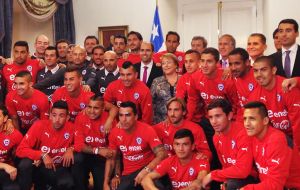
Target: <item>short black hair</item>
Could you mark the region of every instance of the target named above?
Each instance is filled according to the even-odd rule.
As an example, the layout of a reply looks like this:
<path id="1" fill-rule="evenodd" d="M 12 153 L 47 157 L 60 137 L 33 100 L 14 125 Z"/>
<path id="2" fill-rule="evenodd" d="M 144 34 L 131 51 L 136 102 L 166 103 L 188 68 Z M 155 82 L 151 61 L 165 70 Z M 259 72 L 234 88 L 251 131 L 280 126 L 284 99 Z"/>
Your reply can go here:
<path id="1" fill-rule="evenodd" d="M 120 104 L 120 108 L 129 108 L 127 107 L 131 108 L 135 116 L 136 114 L 137 116 L 137 110 L 136 106 L 133 102 L 129 101 L 124 101 L 126 102 L 123 102 Z"/>
<path id="2" fill-rule="evenodd" d="M 68 64 L 65 70 L 65 73 L 74 72 L 76 72 L 78 76 L 78 77 L 82 77 L 82 74 L 77 66 L 73 64 Z"/>
<path id="3" fill-rule="evenodd" d="M 278 25 L 278 29 L 279 27 L 279 25 L 282 24 L 293 24 L 294 26 L 294 28 L 295 32 L 299 32 L 298 31 L 299 26 L 296 20 L 292 19 L 283 19 L 283 21 L 282 19 Z"/>
<path id="4" fill-rule="evenodd" d="M 54 108 L 58 109 L 62 109 L 66 110 L 66 113 L 69 113 L 68 105 L 66 101 L 61 100 L 57 100 L 59 101 L 54 102 L 52 107 L 51 110 L 51 112 Z"/>
<path id="5" fill-rule="evenodd" d="M 205 49 L 204 50 L 201 54 L 201 55 L 204 54 L 209 54 L 213 55 L 214 58 L 216 62 L 218 62 L 220 57 L 219 51 L 216 49 L 212 47 L 209 47 Z"/>
<path id="6" fill-rule="evenodd" d="M 29 52 L 29 48 L 28 43 L 27 41 L 17 41 L 16 43 L 15 41 L 13 48 L 15 48 L 17 46 L 25 47 L 27 51 L 28 52 Z"/>
<path id="7" fill-rule="evenodd" d="M 3 116 L 8 116 L 9 114 L 8 110 L 5 105 L 1 103 L 0 105 L 0 109 L 2 112 Z"/>
<path id="8" fill-rule="evenodd" d="M 276 34 L 280 31 L 279 30 L 277 27 L 273 32 L 272 37 L 273 35 L 273 39 L 275 39 Z"/>
<path id="9" fill-rule="evenodd" d="M 187 137 L 191 138 L 190 139 L 192 144 L 194 144 L 194 137 L 193 133 L 188 129 L 184 128 L 182 129 L 180 129 L 177 131 L 176 132 L 174 135 L 174 139 L 179 139 Z"/>
<path id="10" fill-rule="evenodd" d="M 45 52 L 48 50 L 54 50 L 55 52 L 56 57 L 59 57 L 58 52 L 56 47 L 52 46 L 48 46 L 45 50 Z"/>
<path id="11" fill-rule="evenodd" d="M 127 69 L 131 67 L 133 68 L 134 72 L 136 72 L 136 68 L 134 67 L 133 63 L 129 61 L 125 61 L 122 66 L 123 69 Z"/>
<path id="12" fill-rule="evenodd" d="M 257 108 L 259 109 L 259 113 L 263 118 L 268 117 L 268 110 L 265 104 L 259 101 L 252 101 L 254 102 L 250 102 L 244 105 L 245 110 L 246 109 L 250 109 Z"/>
<path id="13" fill-rule="evenodd" d="M 93 101 L 99 101 L 104 102 L 104 98 L 98 95 L 92 95 L 94 96 L 90 97 L 90 100 Z"/>
<path id="14" fill-rule="evenodd" d="M 169 35 L 175 35 L 177 38 L 177 42 L 180 42 L 180 36 L 177 32 L 173 31 L 169 31 L 166 36 L 166 40 L 165 38 L 166 42 Z"/>
<path id="15" fill-rule="evenodd" d="M 208 105 L 207 110 L 207 111 L 211 110 L 215 108 L 221 108 L 223 112 L 227 115 L 231 112 L 232 112 L 232 106 L 229 102 L 228 100 L 221 98 L 220 99 L 216 99 L 214 100 Z"/>
<path id="16" fill-rule="evenodd" d="M 127 38 L 123 35 L 116 35 L 114 39 L 114 40 L 117 39 L 123 39 L 126 46 L 127 44 Z"/>
<path id="17" fill-rule="evenodd" d="M 202 58 L 201 57 L 201 55 L 198 51 L 191 49 L 188 50 L 184 53 L 186 54 L 184 55 L 195 54 L 198 59 Z"/>
<path id="18" fill-rule="evenodd" d="M 99 41 L 97 37 L 93 35 L 90 35 L 86 37 L 84 41 L 84 45 L 88 39 L 95 39 L 96 40 L 96 44 L 99 44 Z"/>
<path id="19" fill-rule="evenodd" d="M 105 47 L 101 45 L 95 45 L 97 46 L 93 47 L 92 51 L 92 55 L 96 49 L 101 49 L 105 54 L 106 50 Z"/>
<path id="20" fill-rule="evenodd" d="M 254 63 L 260 62 L 264 62 L 268 63 L 268 64 L 271 68 L 274 67 L 275 67 L 274 61 L 273 61 L 271 57 L 267 56 L 262 56 L 260 57 L 259 57 L 256 59 Z"/>
<path id="21" fill-rule="evenodd" d="M 264 34 L 260 33 L 252 33 L 252 35 L 251 33 L 249 37 L 259 37 L 262 43 L 265 44 L 266 44 L 266 38 Z"/>
<path id="22" fill-rule="evenodd" d="M 27 77 L 30 83 L 32 80 L 32 76 L 30 72 L 26 70 L 21 70 L 23 71 L 19 71 L 16 75 L 15 78 L 18 77 L 22 77 L 20 78 Z"/>
<path id="23" fill-rule="evenodd" d="M 245 49 L 241 48 L 236 48 L 232 50 L 229 54 L 229 56 L 232 55 L 239 55 L 241 56 L 243 61 L 245 62 L 245 61 L 249 60 L 249 55 L 247 51 Z"/>
<path id="24" fill-rule="evenodd" d="M 70 43 L 70 41 L 66 39 L 61 39 L 57 41 L 56 42 L 55 46 L 57 49 L 58 44 L 63 43 L 65 43 L 69 45 Z"/>
<path id="25" fill-rule="evenodd" d="M 142 36 L 139 32 L 135 31 L 131 31 L 127 34 L 127 38 L 131 35 L 136 35 L 139 40 L 142 41 L 143 41 L 143 37 Z"/>

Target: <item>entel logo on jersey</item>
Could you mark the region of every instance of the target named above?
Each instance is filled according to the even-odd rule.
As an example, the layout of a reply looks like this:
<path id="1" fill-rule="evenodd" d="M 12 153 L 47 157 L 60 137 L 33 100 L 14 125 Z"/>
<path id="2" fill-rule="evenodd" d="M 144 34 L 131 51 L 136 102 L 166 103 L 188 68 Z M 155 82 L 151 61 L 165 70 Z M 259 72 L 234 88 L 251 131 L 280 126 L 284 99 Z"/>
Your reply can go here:
<path id="1" fill-rule="evenodd" d="M 8 139 L 4 139 L 3 142 L 4 145 L 7 146 L 10 144 L 10 140 Z"/>
<path id="2" fill-rule="evenodd" d="M 134 98 L 136 101 L 139 97 L 139 93 L 134 93 Z"/>
<path id="3" fill-rule="evenodd" d="M 260 164 L 256 162 L 257 170 L 258 168 L 259 173 L 266 174 L 268 174 L 268 167 L 264 167 L 266 168 L 260 166 Z"/>
<path id="4" fill-rule="evenodd" d="M 138 137 L 136 139 L 137 144 L 139 144 L 139 146 L 142 142 L 142 138 Z"/>
<path id="5" fill-rule="evenodd" d="M 208 95 L 206 93 L 202 92 L 200 93 L 202 94 L 200 94 L 203 99 L 208 99 Z"/>
<path id="6" fill-rule="evenodd" d="M 222 84 L 218 84 L 218 89 L 221 91 L 223 91 L 224 87 L 224 85 Z"/>
<path id="7" fill-rule="evenodd" d="M 15 75 L 13 74 L 9 76 L 9 79 L 12 81 L 14 81 L 15 77 Z"/>
<path id="8" fill-rule="evenodd" d="M 254 87 L 255 86 L 251 83 L 249 83 L 248 86 L 249 91 L 253 91 Z"/>
<path id="9" fill-rule="evenodd" d="M 70 135 L 67 131 L 64 135 L 65 140 L 66 139 L 69 139 Z"/>

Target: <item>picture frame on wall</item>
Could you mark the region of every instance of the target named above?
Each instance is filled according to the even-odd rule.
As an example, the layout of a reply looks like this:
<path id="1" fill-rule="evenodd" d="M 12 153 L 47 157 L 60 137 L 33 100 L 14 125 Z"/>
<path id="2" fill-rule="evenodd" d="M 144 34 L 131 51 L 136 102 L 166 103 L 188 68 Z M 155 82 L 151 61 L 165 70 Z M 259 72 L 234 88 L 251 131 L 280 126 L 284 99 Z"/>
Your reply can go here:
<path id="1" fill-rule="evenodd" d="M 126 37 L 128 33 L 128 25 L 123 25 L 119 26 L 112 26 L 98 27 L 98 35 L 99 43 L 103 45 L 105 48 L 110 47 L 110 37 L 113 35 L 124 35 Z"/>

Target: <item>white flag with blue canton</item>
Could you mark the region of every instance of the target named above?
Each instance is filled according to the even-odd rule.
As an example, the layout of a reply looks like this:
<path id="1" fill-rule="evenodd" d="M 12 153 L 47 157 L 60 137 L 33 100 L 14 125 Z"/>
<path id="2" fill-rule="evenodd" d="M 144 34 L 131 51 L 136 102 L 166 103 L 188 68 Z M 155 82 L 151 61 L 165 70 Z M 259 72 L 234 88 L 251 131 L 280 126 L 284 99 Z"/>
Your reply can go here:
<path id="1" fill-rule="evenodd" d="M 162 46 L 164 41 L 160 21 L 158 10 L 158 6 L 156 6 L 152 28 L 151 37 L 150 41 L 154 46 L 154 51 L 157 52 L 159 51 Z"/>

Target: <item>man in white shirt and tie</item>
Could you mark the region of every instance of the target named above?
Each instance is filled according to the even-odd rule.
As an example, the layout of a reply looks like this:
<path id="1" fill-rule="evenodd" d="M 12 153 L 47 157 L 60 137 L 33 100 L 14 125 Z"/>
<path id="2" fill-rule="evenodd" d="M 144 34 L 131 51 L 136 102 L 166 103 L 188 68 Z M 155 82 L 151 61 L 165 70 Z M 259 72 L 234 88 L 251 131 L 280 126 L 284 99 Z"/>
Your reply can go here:
<path id="1" fill-rule="evenodd" d="M 152 43 L 148 42 L 142 42 L 141 46 L 140 51 L 141 62 L 134 65 L 138 73 L 138 78 L 148 86 L 150 89 L 153 79 L 157 77 L 162 76 L 163 73 L 161 67 L 156 66 L 156 63 L 153 62 L 152 56 L 154 52 L 154 48 Z"/>
<path id="2" fill-rule="evenodd" d="M 277 68 L 277 73 L 275 74 L 280 75 L 289 78 L 293 77 L 300 76 L 300 50 L 299 46 L 296 42 L 296 39 L 299 35 L 298 29 L 299 27 L 297 22 L 293 19 L 283 19 L 285 20 L 281 20 L 278 26 L 279 32 L 279 37 L 282 44 L 282 48 L 281 51 L 276 53 L 271 56 Z"/>

